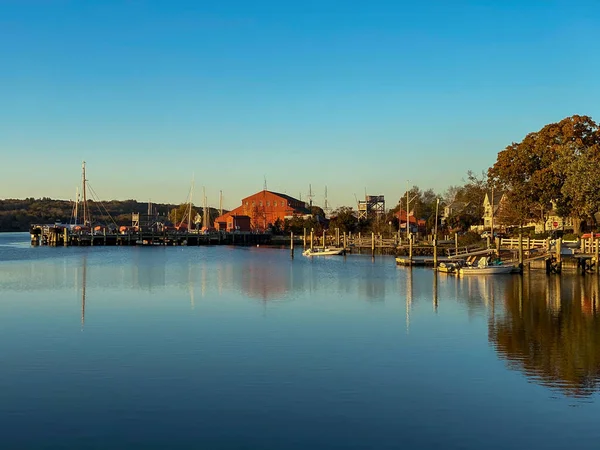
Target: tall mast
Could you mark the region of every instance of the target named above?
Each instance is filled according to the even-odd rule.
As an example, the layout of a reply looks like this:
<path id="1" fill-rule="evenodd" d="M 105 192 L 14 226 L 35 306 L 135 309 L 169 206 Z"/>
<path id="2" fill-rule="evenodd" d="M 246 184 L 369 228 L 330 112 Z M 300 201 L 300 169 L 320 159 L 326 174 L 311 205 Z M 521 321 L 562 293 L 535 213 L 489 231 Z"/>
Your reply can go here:
<path id="1" fill-rule="evenodd" d="M 86 181 L 87 183 L 85 168 L 85 161 L 83 161 L 82 166 L 82 179 L 83 201 L 83 226 L 91 226 L 88 208 L 87 202 L 86 189 Z"/>
<path id="2" fill-rule="evenodd" d="M 193 176 L 190 194 L 189 209 L 189 214 L 188 212 L 189 217 L 188 224 L 188 233 L 191 232 L 192 228 L 192 200 L 194 185 L 194 178 Z"/>
<path id="3" fill-rule="evenodd" d="M 331 209 L 328 201 L 328 197 L 327 186 L 325 186 L 325 195 L 324 210 L 325 216 L 328 217 Z"/>
<path id="4" fill-rule="evenodd" d="M 78 208 L 80 195 L 79 192 L 79 187 L 77 187 L 76 190 L 75 211 L 74 209 L 74 225 L 77 226 L 78 216 Z"/>
<path id="5" fill-rule="evenodd" d="M 205 192 L 205 187 L 203 187 L 203 225 L 207 230 L 209 227 L 208 221 L 207 200 Z"/>

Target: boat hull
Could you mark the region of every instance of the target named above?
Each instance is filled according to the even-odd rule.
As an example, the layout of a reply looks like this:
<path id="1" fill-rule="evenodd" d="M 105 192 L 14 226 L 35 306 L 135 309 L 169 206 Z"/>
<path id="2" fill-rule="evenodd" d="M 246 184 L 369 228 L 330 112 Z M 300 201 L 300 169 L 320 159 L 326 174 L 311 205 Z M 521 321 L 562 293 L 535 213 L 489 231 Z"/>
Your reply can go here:
<path id="1" fill-rule="evenodd" d="M 506 274 L 510 274 L 515 270 L 515 266 L 511 265 L 497 265 L 499 266 L 475 267 L 462 267 L 459 271 L 460 275 L 487 275 Z"/>
<path id="2" fill-rule="evenodd" d="M 326 256 L 341 255 L 345 253 L 345 250 L 342 248 L 332 248 L 330 249 L 308 249 L 303 252 L 304 257 L 305 256 Z"/>

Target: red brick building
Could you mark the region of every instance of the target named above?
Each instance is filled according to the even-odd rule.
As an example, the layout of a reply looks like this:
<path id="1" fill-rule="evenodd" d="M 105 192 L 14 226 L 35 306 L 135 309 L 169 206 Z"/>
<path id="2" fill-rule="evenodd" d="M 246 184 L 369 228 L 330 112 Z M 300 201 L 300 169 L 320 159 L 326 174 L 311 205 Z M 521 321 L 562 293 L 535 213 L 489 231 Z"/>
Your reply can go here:
<path id="1" fill-rule="evenodd" d="M 306 207 L 305 203 L 287 195 L 266 190 L 257 193 L 243 199 L 241 205 L 233 210 L 215 219 L 214 225 L 216 229 L 232 231 L 228 227 L 235 222 L 230 217 L 239 216 L 246 216 L 250 218 L 250 229 L 253 231 L 263 231 L 267 229 L 278 220 L 282 221 L 286 218 L 297 216 L 302 216 L 309 215 L 310 211 Z"/>

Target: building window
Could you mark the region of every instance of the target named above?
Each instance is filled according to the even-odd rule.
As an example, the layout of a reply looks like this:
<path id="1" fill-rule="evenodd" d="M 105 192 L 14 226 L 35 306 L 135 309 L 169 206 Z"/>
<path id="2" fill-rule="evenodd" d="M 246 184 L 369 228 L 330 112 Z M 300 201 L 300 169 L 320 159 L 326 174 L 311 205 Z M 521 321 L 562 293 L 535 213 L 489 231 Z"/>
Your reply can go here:
<path id="1" fill-rule="evenodd" d="M 277 203 L 275 200 L 274 205 L 274 207 L 277 207 Z"/>
<path id="2" fill-rule="evenodd" d="M 248 206 L 248 201 L 247 202 L 246 200 L 245 205 Z"/>
<path id="3" fill-rule="evenodd" d="M 270 202 L 268 200 L 266 203 L 267 208 L 268 207 L 270 206 Z"/>
<path id="4" fill-rule="evenodd" d="M 255 201 L 253 201 L 252 204 L 253 208 L 255 205 Z"/>
<path id="5" fill-rule="evenodd" d="M 259 206 L 262 207 L 263 206 L 263 202 L 261 201 L 259 201 Z"/>

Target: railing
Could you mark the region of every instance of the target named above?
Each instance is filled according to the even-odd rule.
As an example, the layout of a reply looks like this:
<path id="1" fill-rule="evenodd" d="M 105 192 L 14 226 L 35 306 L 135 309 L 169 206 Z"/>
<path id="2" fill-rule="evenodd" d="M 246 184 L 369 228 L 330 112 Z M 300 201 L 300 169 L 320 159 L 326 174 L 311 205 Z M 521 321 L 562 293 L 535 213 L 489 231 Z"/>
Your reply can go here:
<path id="1" fill-rule="evenodd" d="M 550 249 L 552 242 L 550 239 L 538 239 L 522 238 L 522 244 L 523 248 L 529 249 L 534 248 L 539 248 Z M 500 248 L 519 249 L 519 238 L 500 238 Z"/>

